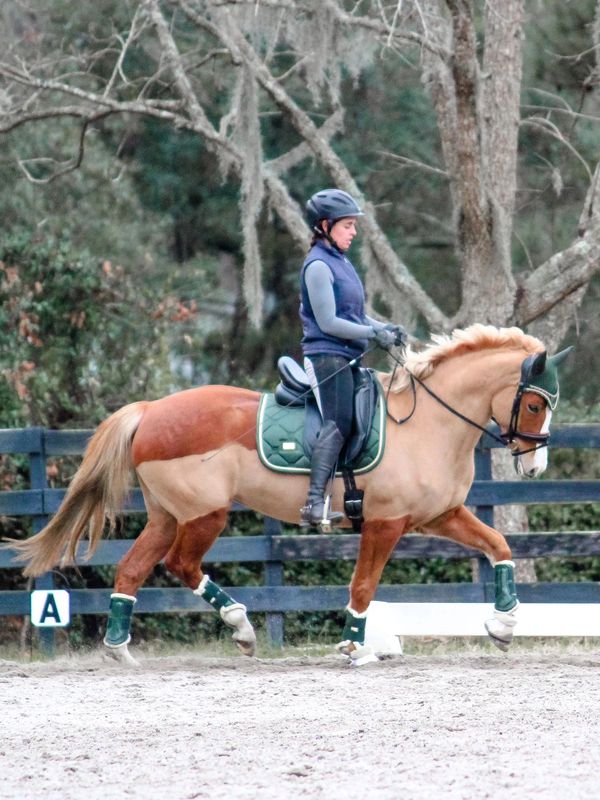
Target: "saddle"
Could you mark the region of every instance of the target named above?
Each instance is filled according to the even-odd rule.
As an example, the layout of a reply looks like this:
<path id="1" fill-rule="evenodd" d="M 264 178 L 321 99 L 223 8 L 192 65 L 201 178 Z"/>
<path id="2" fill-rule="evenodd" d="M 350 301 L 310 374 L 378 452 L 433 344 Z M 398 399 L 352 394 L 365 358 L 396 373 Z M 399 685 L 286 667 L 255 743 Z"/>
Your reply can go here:
<path id="1" fill-rule="evenodd" d="M 281 380 L 273 394 L 262 394 L 257 423 L 257 443 L 259 456 L 267 467 L 279 472 L 309 473 L 311 456 L 322 425 L 322 419 L 306 373 L 298 363 L 288 356 L 282 356 L 277 363 Z M 385 404 L 380 385 L 371 370 L 361 367 L 359 378 L 355 384 L 353 429 L 340 455 L 338 476 L 347 468 L 359 474 L 374 468 L 381 460 L 385 444 Z"/>

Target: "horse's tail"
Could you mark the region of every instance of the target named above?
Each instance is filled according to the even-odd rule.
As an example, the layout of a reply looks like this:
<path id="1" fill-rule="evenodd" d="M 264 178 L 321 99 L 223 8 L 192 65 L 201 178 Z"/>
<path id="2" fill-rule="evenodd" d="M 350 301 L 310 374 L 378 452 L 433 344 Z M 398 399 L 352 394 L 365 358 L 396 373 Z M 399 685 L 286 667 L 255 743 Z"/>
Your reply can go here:
<path id="1" fill-rule="evenodd" d="M 17 550 L 17 560 L 26 563 L 24 574 L 28 576 L 40 575 L 60 562 L 62 566 L 74 563 L 77 545 L 88 529 L 89 544 L 87 555 L 92 555 L 101 540 L 107 519 L 110 533 L 114 530 L 117 515 L 120 510 L 129 487 L 131 467 L 131 442 L 142 418 L 146 402 L 137 402 L 123 407 L 101 423 L 87 446 L 82 463 L 73 478 L 59 510 L 49 523 L 37 534 L 25 540 L 11 541 L 11 547 Z"/>

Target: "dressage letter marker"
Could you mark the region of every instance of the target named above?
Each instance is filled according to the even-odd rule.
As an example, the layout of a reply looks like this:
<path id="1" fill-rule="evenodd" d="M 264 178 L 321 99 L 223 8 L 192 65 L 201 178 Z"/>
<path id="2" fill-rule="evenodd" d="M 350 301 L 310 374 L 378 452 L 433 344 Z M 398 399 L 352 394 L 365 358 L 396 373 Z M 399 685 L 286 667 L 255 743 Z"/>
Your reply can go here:
<path id="1" fill-rule="evenodd" d="M 34 626 L 39 627 L 64 627 L 68 625 L 70 621 L 70 601 L 69 592 L 65 590 L 36 590 L 31 593 L 31 621 Z"/>

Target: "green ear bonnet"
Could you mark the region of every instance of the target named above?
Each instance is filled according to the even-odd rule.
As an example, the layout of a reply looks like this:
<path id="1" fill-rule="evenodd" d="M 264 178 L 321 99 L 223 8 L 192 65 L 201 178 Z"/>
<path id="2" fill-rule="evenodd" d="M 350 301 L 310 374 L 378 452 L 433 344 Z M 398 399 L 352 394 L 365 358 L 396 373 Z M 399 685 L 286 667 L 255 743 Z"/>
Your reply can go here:
<path id="1" fill-rule="evenodd" d="M 557 405 L 559 397 L 559 391 L 558 368 L 574 347 L 569 347 L 553 356 L 548 356 L 545 352 L 536 354 L 532 357 L 528 357 L 524 363 L 527 367 L 526 373 L 523 377 L 524 391 L 530 391 L 538 394 L 546 399 L 551 410 L 554 411 Z"/>

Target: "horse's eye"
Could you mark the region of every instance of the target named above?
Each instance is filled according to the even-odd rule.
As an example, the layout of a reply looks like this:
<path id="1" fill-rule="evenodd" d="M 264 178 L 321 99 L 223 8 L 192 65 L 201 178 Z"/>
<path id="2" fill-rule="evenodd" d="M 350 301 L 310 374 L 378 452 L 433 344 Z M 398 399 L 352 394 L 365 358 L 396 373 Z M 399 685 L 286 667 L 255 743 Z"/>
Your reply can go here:
<path id="1" fill-rule="evenodd" d="M 537 403 L 528 403 L 527 406 L 528 411 L 532 413 L 533 414 L 539 414 L 542 409 L 541 405 Z"/>

